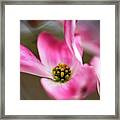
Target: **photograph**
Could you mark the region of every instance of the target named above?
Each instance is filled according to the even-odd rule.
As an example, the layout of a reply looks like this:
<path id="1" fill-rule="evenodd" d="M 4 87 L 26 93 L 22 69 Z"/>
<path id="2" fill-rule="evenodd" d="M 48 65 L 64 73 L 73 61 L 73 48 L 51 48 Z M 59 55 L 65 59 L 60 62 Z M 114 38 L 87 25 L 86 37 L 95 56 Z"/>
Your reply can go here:
<path id="1" fill-rule="evenodd" d="M 20 100 L 100 100 L 100 20 L 20 20 Z"/>
<path id="2" fill-rule="evenodd" d="M 1 59 L 2 57 L 1 66 L 1 94 L 0 98 L 1 102 L 1 114 L 0 118 L 7 119 L 80 119 L 119 119 L 119 54 L 119 12 L 120 5 L 118 1 L 114 3 L 114 0 L 106 1 L 86 1 L 88 0 L 72 1 L 25 1 L 13 2 L 6 1 L 2 2 L 1 26 L 2 30 L 1 33 L 2 37 L 1 42 Z"/>

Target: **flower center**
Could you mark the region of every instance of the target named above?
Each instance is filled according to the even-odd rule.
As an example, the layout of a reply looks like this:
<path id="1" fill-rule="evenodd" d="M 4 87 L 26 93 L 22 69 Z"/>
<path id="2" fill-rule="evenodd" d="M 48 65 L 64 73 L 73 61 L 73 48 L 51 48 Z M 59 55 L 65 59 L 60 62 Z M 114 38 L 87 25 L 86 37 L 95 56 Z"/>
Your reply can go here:
<path id="1" fill-rule="evenodd" d="M 62 64 L 58 64 L 56 67 L 55 66 L 52 70 L 53 77 L 55 82 L 59 82 L 62 83 L 66 82 L 70 79 L 71 73 L 70 67 L 68 65 L 64 64 L 60 63 Z"/>

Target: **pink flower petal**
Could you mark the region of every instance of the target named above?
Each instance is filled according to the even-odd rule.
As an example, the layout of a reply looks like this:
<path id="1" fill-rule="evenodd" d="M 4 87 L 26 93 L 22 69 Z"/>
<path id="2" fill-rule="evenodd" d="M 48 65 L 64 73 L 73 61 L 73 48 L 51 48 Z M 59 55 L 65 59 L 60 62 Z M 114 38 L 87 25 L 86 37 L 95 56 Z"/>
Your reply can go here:
<path id="1" fill-rule="evenodd" d="M 95 72 L 93 68 L 93 67 L 86 65 L 85 65 L 80 68 L 79 69 L 76 75 L 71 78 L 71 80 L 65 83 L 57 83 L 53 81 L 45 79 L 42 79 L 41 82 L 42 85 L 48 94 L 50 96 L 56 99 L 62 100 L 67 99 L 85 99 L 85 97 L 86 97 L 96 90 L 96 85 L 97 77 Z"/>
<path id="2" fill-rule="evenodd" d="M 93 58 L 90 63 L 93 67 L 94 66 L 95 69 L 97 73 L 99 80 L 100 78 L 100 58 L 98 57 L 93 57 Z"/>
<path id="3" fill-rule="evenodd" d="M 99 96 L 100 94 L 100 80 L 98 80 L 97 83 L 97 89 Z"/>
<path id="4" fill-rule="evenodd" d="M 80 84 L 80 99 L 84 99 L 85 98 L 92 93 L 95 92 L 96 88 L 96 83 L 97 85 L 98 78 L 94 69 L 93 66 L 90 66 L 86 64 L 85 63 L 82 67 L 81 65 L 81 68 L 79 72 L 78 73 L 79 77 L 80 75 L 80 82 L 79 80 Z"/>
<path id="5" fill-rule="evenodd" d="M 78 33 L 81 37 L 81 43 L 82 47 L 83 47 L 87 50 L 93 53 L 94 54 L 98 55 L 99 57 L 100 51 L 99 52 L 100 46 L 100 34 L 99 21 L 79 21 L 79 23 L 77 23 L 77 31 L 76 29 L 77 35 Z"/>
<path id="6" fill-rule="evenodd" d="M 65 45 L 65 41 L 61 40 L 59 40 L 49 33 L 45 32 L 41 32 L 43 33 L 39 33 L 41 34 L 39 35 L 37 45 L 39 53 L 41 60 L 41 62 L 45 65 L 53 68 L 54 67 L 58 64 L 60 63 L 64 63 L 70 65 L 71 65 L 73 61 L 72 60 L 72 55 L 69 50 L 66 44 Z"/>
<path id="7" fill-rule="evenodd" d="M 74 40 L 72 44 L 72 48 L 73 47 L 76 58 L 78 59 L 81 64 L 82 62 L 82 57 L 81 57 L 83 54 L 83 48 L 81 46 L 81 39 L 79 35 L 76 35 L 74 38 Z"/>
<path id="8" fill-rule="evenodd" d="M 40 62 L 33 54 L 29 49 L 22 45 L 20 45 L 20 71 L 23 72 L 39 76 L 45 77 L 49 77 L 50 79 L 51 76 L 49 72 L 47 72 L 47 70 Z"/>
<path id="9" fill-rule="evenodd" d="M 50 97 L 54 98 L 55 99 L 61 100 L 74 99 L 78 99 L 79 97 L 79 93 L 78 91 L 79 87 L 79 83 L 78 85 L 75 81 L 74 83 L 74 79 L 70 80 L 69 82 L 63 83 L 57 83 L 51 80 L 45 79 L 41 79 L 41 83 L 44 88 Z"/>
<path id="10" fill-rule="evenodd" d="M 67 19 L 64 23 L 64 30 L 65 40 L 69 48 L 74 55 L 75 53 L 75 55 L 80 62 L 81 64 L 82 62 L 83 48 L 82 49 L 80 43 L 81 39 L 80 41 L 80 35 L 75 35 L 76 23 L 76 21 L 68 20 Z"/>
<path id="11" fill-rule="evenodd" d="M 92 53 L 97 56 L 101 55 L 100 54 L 100 46 L 96 43 L 89 41 L 82 41 L 81 39 L 81 46 L 87 50 L 88 52 Z"/>
<path id="12" fill-rule="evenodd" d="M 90 64 L 93 66 L 94 66 L 96 72 L 99 79 L 98 78 L 97 85 L 98 92 L 100 95 L 100 58 L 99 57 L 95 57 L 92 59 Z"/>
<path id="13" fill-rule="evenodd" d="M 68 46 L 72 53 L 73 53 L 73 50 L 72 43 L 74 39 L 74 34 L 76 25 L 75 27 L 75 21 L 69 20 L 65 20 L 64 23 L 64 37 L 66 38 L 64 38 Z"/>

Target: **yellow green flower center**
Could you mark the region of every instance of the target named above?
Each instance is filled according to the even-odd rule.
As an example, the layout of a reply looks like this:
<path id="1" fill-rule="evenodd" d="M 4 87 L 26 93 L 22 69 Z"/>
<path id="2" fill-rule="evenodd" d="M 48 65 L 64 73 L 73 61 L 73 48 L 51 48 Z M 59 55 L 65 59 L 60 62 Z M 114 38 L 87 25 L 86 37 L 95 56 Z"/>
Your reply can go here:
<path id="1" fill-rule="evenodd" d="M 55 82 L 59 82 L 62 83 L 66 82 L 70 79 L 71 75 L 71 71 L 69 66 L 65 64 L 61 64 L 63 63 L 57 65 L 57 66 L 52 69 L 52 71 L 53 77 Z"/>

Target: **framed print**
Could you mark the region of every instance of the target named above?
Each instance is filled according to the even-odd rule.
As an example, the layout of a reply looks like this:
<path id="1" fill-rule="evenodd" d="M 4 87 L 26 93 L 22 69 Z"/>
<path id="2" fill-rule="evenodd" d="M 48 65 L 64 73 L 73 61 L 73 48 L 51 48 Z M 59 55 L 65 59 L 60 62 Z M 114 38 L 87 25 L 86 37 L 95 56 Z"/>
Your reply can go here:
<path id="1" fill-rule="evenodd" d="M 119 67 L 118 69 L 119 61 L 119 1 L 109 1 L 38 1 L 14 1 L 8 2 L 2 1 L 1 6 L 2 10 L 1 15 L 1 67 L 1 118 L 4 119 L 58 119 L 99 119 L 119 119 Z"/>

